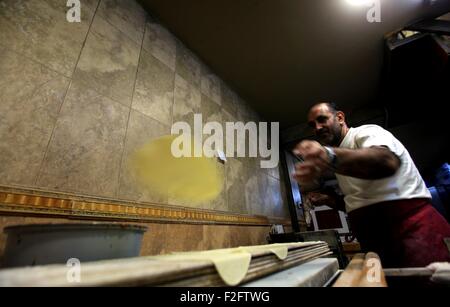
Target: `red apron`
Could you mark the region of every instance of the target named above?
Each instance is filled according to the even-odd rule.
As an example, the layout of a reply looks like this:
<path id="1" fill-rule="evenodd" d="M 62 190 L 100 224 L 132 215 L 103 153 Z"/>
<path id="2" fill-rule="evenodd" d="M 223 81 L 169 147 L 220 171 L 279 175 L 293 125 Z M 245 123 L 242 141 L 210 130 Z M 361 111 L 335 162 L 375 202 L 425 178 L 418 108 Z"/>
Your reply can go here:
<path id="1" fill-rule="evenodd" d="M 440 261 L 450 261 L 450 253 L 443 239 L 450 236 L 450 226 L 442 215 L 438 213 L 427 199 L 410 199 L 384 202 L 357 209 L 349 213 L 350 227 L 360 243 L 364 252 L 372 251 L 377 253 L 381 259 L 383 267 L 424 267 L 433 262 Z"/>

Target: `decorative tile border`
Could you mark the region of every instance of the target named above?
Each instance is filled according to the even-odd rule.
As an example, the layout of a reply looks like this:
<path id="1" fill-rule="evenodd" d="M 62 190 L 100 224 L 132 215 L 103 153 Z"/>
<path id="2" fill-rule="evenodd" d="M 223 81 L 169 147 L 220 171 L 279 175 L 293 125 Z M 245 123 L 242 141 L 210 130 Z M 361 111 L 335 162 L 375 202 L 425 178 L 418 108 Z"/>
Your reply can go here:
<path id="1" fill-rule="evenodd" d="M 225 212 L 155 204 L 124 201 L 102 198 L 92 197 L 33 189 L 29 189 L 0 186 L 0 214 L 33 215 L 100 220 L 119 220 L 127 222 L 160 222 L 183 223 L 220 224 L 255 225 L 259 226 L 275 224 L 290 224 L 289 220 L 278 218 L 270 218 L 262 216 L 229 213 Z"/>

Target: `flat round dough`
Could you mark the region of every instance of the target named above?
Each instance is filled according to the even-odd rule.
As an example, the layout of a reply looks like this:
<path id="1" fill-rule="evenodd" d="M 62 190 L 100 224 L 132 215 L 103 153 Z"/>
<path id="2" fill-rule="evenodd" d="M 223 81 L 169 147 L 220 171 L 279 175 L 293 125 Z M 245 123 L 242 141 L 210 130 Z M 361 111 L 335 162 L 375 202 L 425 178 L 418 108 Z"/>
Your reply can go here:
<path id="1" fill-rule="evenodd" d="M 150 190 L 154 193 L 164 196 L 168 195 L 170 199 L 194 203 L 199 203 L 215 199 L 222 191 L 224 180 L 224 173 L 223 166 L 217 162 L 217 158 L 199 157 L 174 157 L 171 152 L 171 147 L 172 141 L 178 136 L 174 135 L 168 135 L 153 140 L 138 149 L 131 155 L 128 166 L 141 188 Z"/>

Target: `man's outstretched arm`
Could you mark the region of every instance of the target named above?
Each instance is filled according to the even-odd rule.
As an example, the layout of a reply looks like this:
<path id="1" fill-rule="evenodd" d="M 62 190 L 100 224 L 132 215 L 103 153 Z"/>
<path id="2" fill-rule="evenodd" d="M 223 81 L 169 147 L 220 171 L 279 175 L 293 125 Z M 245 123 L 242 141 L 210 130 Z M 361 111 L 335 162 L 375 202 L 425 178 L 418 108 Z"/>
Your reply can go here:
<path id="1" fill-rule="evenodd" d="M 398 157 L 387 148 L 382 146 L 376 146 L 368 148 L 356 149 L 334 148 L 337 158 L 338 163 L 337 164 L 336 172 L 343 175 L 364 179 L 380 179 L 393 176 L 400 166 L 400 161 Z"/>
<path id="2" fill-rule="evenodd" d="M 333 148 L 336 155 L 337 161 L 336 165 L 331 165 L 327 152 L 324 147 L 317 142 L 313 141 L 303 141 L 294 149 L 294 153 L 303 157 L 304 162 L 296 165 L 295 177 L 300 183 L 305 182 L 309 182 L 315 179 L 326 169 L 332 168 L 336 173 L 361 179 L 367 179 L 372 180 L 385 178 L 391 176 L 397 171 L 400 166 L 400 161 L 398 157 L 387 148 L 382 146 L 375 146 L 368 148 L 355 149 Z"/>

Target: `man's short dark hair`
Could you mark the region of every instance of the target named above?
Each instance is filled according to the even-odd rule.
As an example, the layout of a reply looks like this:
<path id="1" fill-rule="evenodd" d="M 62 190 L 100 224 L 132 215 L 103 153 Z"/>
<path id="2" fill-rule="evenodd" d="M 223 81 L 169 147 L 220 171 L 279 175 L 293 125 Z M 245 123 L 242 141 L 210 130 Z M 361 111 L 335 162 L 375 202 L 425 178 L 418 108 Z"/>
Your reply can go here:
<path id="1" fill-rule="evenodd" d="M 335 114 L 337 111 L 341 111 L 340 110 L 336 103 L 332 102 L 326 102 L 326 103 L 328 106 L 331 112 Z"/>
<path id="2" fill-rule="evenodd" d="M 331 112 L 334 114 L 336 114 L 337 111 L 341 111 L 340 110 L 336 103 L 332 102 L 319 102 L 315 104 L 310 108 L 310 110 L 315 106 L 321 104 L 326 104 Z"/>

